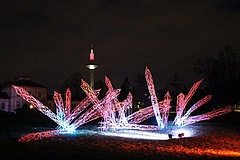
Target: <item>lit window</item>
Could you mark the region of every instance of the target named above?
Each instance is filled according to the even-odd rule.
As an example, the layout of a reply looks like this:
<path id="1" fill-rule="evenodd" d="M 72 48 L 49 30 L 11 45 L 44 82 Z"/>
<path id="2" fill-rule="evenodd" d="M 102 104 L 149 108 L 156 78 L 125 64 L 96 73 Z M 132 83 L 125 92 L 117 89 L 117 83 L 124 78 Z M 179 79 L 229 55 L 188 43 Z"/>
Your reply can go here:
<path id="1" fill-rule="evenodd" d="M 34 107 L 31 103 L 29 107 L 31 109 L 33 109 Z"/>

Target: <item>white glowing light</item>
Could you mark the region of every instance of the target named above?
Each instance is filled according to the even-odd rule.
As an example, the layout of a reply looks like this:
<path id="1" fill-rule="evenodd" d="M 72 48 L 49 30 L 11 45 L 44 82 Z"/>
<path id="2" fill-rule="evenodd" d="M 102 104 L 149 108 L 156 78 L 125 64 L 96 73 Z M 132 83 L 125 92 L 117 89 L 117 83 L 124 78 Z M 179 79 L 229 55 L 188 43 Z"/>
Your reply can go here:
<path id="1" fill-rule="evenodd" d="M 95 64 L 88 64 L 87 67 L 88 68 L 91 70 L 93 70 L 97 68 L 98 66 Z"/>
<path id="2" fill-rule="evenodd" d="M 178 128 L 180 129 L 176 129 L 172 131 L 172 134 L 176 136 L 175 137 L 182 133 L 184 134 L 183 137 L 193 137 L 194 135 L 194 133 L 188 129 L 184 128 Z"/>
<path id="3" fill-rule="evenodd" d="M 185 137 L 193 137 L 194 135 L 194 134 L 191 130 L 184 128 L 177 128 L 172 130 L 168 132 L 166 132 L 160 133 L 156 131 L 152 132 L 147 131 L 131 130 L 125 130 L 111 131 L 108 132 L 104 131 L 98 133 L 101 135 L 109 136 L 120 137 L 127 138 L 140 139 L 157 140 L 166 140 L 174 138 L 175 139 L 179 138 L 178 134 L 184 133 L 183 139 Z M 173 135 L 171 136 L 173 137 L 169 138 L 169 134 Z"/>
<path id="4" fill-rule="evenodd" d="M 111 132 L 103 132 L 99 133 L 102 135 L 109 136 L 121 137 L 126 138 L 141 139 L 158 140 L 165 140 L 169 139 L 168 134 L 153 133 L 149 132 L 142 131 L 130 130 L 124 131 L 126 130 L 121 130 L 123 131 Z"/>

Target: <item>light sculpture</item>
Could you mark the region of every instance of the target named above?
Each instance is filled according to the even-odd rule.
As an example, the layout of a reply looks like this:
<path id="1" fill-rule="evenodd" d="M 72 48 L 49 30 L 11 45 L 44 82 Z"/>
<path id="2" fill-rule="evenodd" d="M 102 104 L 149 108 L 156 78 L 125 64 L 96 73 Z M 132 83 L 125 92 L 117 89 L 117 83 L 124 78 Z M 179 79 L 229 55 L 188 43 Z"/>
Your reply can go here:
<path id="1" fill-rule="evenodd" d="M 72 132 L 81 125 L 85 123 L 83 122 L 77 125 L 75 121 L 79 119 L 75 119 L 80 115 L 83 116 L 89 112 L 87 112 L 81 113 L 91 104 L 90 101 L 89 97 L 86 97 L 82 102 L 81 101 L 71 113 L 70 111 L 71 97 L 71 93 L 69 89 L 67 89 L 67 91 L 65 95 L 66 97 L 66 104 L 64 105 L 61 95 L 60 93 L 54 92 L 54 96 L 53 96 L 55 104 L 56 104 L 56 114 L 50 110 L 47 106 L 44 105 L 25 90 L 21 87 L 15 86 L 13 84 L 13 87 L 18 95 L 19 95 L 25 100 L 31 104 L 41 112 L 45 115 L 47 116 L 59 125 L 58 129 L 65 131 Z M 93 91 L 93 95 L 99 95 L 99 90 L 95 90 L 97 91 Z"/>
<path id="2" fill-rule="evenodd" d="M 60 93 L 54 92 L 53 98 L 56 105 L 56 113 L 52 112 L 48 107 L 44 105 L 21 87 L 16 86 L 12 86 L 18 95 L 31 104 L 38 110 L 58 124 L 57 130 L 33 133 L 21 136 L 19 140 L 21 142 L 25 142 L 54 136 L 61 133 L 73 132 L 80 126 L 98 118 L 102 118 L 99 128 L 103 130 L 110 130 L 117 131 L 126 129 L 141 130 L 157 130 L 166 129 L 168 124 L 168 118 L 170 107 L 171 97 L 169 92 L 166 93 L 163 100 L 159 102 L 156 94 L 153 79 L 150 70 L 146 66 L 145 72 L 145 76 L 148 88 L 151 98 L 152 105 L 138 111 L 127 116 L 127 110 L 132 109 L 132 95 L 129 91 L 127 98 L 121 102 L 117 99 L 121 89 L 114 89 L 111 82 L 108 77 L 105 76 L 105 82 L 108 90 L 104 97 L 100 100 L 97 98 L 99 94 L 100 90 L 94 90 L 83 80 L 81 80 L 81 88 L 87 95 L 71 112 L 71 94 L 70 89 L 67 89 L 65 96 L 65 104 Z M 198 121 L 207 120 L 220 115 L 230 112 L 234 109 L 232 105 L 199 115 L 195 116 L 190 116 L 191 113 L 210 100 L 212 96 L 208 95 L 197 102 L 183 115 L 183 111 L 185 110 L 188 103 L 196 91 L 202 81 L 201 79 L 193 85 L 186 97 L 182 92 L 177 96 L 176 109 L 176 116 L 173 122 L 173 125 L 178 126 L 184 126 L 198 122 Z M 155 116 L 158 125 L 140 125 L 140 123 L 153 116 Z"/>
<path id="3" fill-rule="evenodd" d="M 202 81 L 201 79 L 200 81 L 199 81 L 195 83 L 194 83 L 189 92 L 186 96 L 182 93 L 181 93 L 177 96 L 176 109 L 176 116 L 173 122 L 173 124 L 180 125 L 182 124 L 178 123 L 183 119 L 181 118 L 184 110 L 187 104 L 192 97 Z M 209 96 L 209 99 L 208 97 L 207 101 L 211 99 L 211 96 Z"/>
<path id="4" fill-rule="evenodd" d="M 89 98 L 92 104 L 92 107 L 91 107 L 75 121 L 70 125 L 75 127 L 73 128 L 78 128 L 79 126 L 88 122 L 94 120 L 103 116 L 103 111 L 105 107 L 105 104 L 113 99 L 117 97 L 117 96 L 120 92 L 120 90 L 115 90 L 111 92 L 108 92 L 104 98 L 100 100 L 99 101 L 97 97 L 94 93 L 91 87 L 83 80 L 82 81 L 81 87 Z"/>
<path id="5" fill-rule="evenodd" d="M 132 108 L 132 96 L 130 92 L 129 93 L 127 97 L 123 102 L 120 102 L 118 101 L 116 94 L 112 100 L 106 102 L 104 110 L 102 111 L 103 115 L 103 122 L 101 122 L 101 128 L 105 130 L 106 129 L 110 129 L 108 128 L 115 129 L 121 127 L 122 127 L 126 124 L 128 124 L 126 117 L 126 114 L 128 109 Z M 105 94 L 107 95 L 114 91 L 114 89 L 110 80 L 105 75 L 105 82 L 108 89 L 108 92 Z"/>
<path id="6" fill-rule="evenodd" d="M 156 120 L 159 128 L 158 129 L 162 129 L 167 127 L 169 111 L 171 107 L 170 105 L 171 99 L 169 92 L 166 93 L 164 97 L 164 100 L 160 102 L 157 101 L 157 97 L 155 91 L 155 89 L 152 76 L 150 71 L 147 66 L 145 70 L 145 75 L 149 92 L 151 96 L 151 101 L 153 105 L 140 110 L 128 116 L 127 118 L 130 124 L 138 124 L 155 115 Z M 154 128 L 156 129 L 158 127 L 149 126 L 149 128 L 143 126 L 144 130 L 149 129 L 150 131 L 153 127 Z"/>
<path id="7" fill-rule="evenodd" d="M 194 116 L 189 117 L 191 113 L 207 102 L 211 99 L 212 95 L 208 95 L 203 98 L 196 103 L 183 115 L 183 112 L 186 107 L 187 104 L 192 97 L 202 81 L 201 79 L 200 81 L 196 82 L 191 88 L 189 92 L 186 96 L 182 93 L 181 93 L 177 96 L 176 111 L 176 116 L 173 122 L 173 125 L 180 126 L 184 126 L 195 123 L 199 121 L 208 120 L 214 117 L 222 115 L 232 111 L 233 109 L 233 107 L 232 106 L 228 106 L 223 108 L 220 108 L 216 110 L 209 112 L 200 115 Z"/>
<path id="8" fill-rule="evenodd" d="M 84 111 L 91 103 L 90 99 L 87 97 L 86 97 L 82 100 L 84 101 L 82 101 L 70 112 L 72 113 L 66 116 L 64 121 L 68 124 L 70 124 L 74 119 L 78 117 L 78 115 Z M 100 90 L 94 90 L 94 93 L 97 97 L 100 93 Z"/>
<path id="9" fill-rule="evenodd" d="M 135 112 L 127 117 L 128 122 L 131 124 L 138 124 L 148 119 L 149 118 L 153 117 L 154 115 L 153 107 L 151 106 L 141 109 L 140 110 Z M 163 124 L 166 124 L 168 118 L 168 114 L 169 108 L 171 108 L 170 104 L 171 98 L 169 94 L 169 92 L 167 92 L 164 97 L 164 100 L 158 103 L 158 107 L 160 108 L 160 113 L 162 112 L 164 113 L 163 118 L 164 121 Z"/>

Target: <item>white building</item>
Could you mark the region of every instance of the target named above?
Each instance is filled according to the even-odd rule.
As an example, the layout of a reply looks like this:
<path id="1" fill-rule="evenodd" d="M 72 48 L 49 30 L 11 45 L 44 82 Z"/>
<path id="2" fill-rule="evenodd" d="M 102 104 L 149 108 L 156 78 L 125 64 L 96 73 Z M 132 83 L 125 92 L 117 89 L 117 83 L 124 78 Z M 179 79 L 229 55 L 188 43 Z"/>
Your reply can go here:
<path id="1" fill-rule="evenodd" d="M 27 102 L 17 95 L 12 85 L 23 87 L 23 88 L 37 99 L 46 105 L 47 101 L 47 88 L 32 81 L 31 81 L 29 77 L 23 76 L 25 77 L 20 77 L 20 78 L 13 82 L 4 83 L 2 86 L 0 97 L 0 106 L 1 104 L 0 110 L 8 112 L 16 112 L 17 109 L 22 108 L 23 105 Z"/>
<path id="2" fill-rule="evenodd" d="M 0 93 L 0 111 L 11 112 L 15 113 L 17 109 L 21 109 L 24 104 L 28 105 L 34 109 L 34 107 L 32 106 L 27 102 L 19 96 L 16 93 L 12 85 L 22 87 L 28 92 L 32 95 L 38 100 L 45 105 L 51 110 L 54 112 L 56 111 L 56 106 L 53 99 L 53 95 L 47 95 L 47 87 L 43 86 L 32 81 L 31 81 L 29 77 L 24 76 L 17 79 L 17 80 L 13 82 L 9 82 L 2 84 L 1 90 Z M 77 104 L 81 101 L 80 98 L 72 96 L 72 102 L 71 100 L 72 109 L 77 106 Z M 63 101 L 65 101 L 65 97 L 63 94 Z"/>
<path id="3" fill-rule="evenodd" d="M 6 92 L 0 92 L 0 111 L 4 111 L 8 112 L 9 110 L 9 104 L 10 100 L 9 102 L 10 99 Z"/>

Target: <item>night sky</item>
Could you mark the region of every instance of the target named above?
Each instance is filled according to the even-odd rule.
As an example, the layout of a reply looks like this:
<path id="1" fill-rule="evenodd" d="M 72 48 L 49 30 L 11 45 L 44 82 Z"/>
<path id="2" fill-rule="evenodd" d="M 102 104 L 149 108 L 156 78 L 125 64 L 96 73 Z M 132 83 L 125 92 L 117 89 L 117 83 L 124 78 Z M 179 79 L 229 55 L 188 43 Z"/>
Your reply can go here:
<path id="1" fill-rule="evenodd" d="M 2 0 L 0 7 L 0 31 L 1 36 L 0 55 L 0 83 L 12 80 L 16 77 L 23 76 L 29 76 L 31 80 L 47 87 L 51 93 L 54 90 L 58 91 L 59 86 L 68 78 L 71 73 L 78 71 L 82 74 L 85 80 L 89 82 L 89 73 L 86 67 L 89 57 L 90 47 L 93 42 L 94 46 L 95 61 L 99 66 L 95 72 L 95 80 L 99 79 L 104 80 L 104 75 L 107 75 L 115 88 L 119 88 L 126 76 L 131 80 L 138 71 L 144 73 L 145 66 L 148 66 L 152 73 L 156 88 L 160 89 L 164 87 L 176 70 L 178 70 L 184 84 L 191 85 L 202 77 L 193 73 L 193 67 L 196 66 L 196 60 L 207 55 L 215 57 L 228 45 L 238 52 L 240 51 L 240 1 L 234 0 L 143 0 L 67 0 L 63 2 L 52 0 Z"/>

